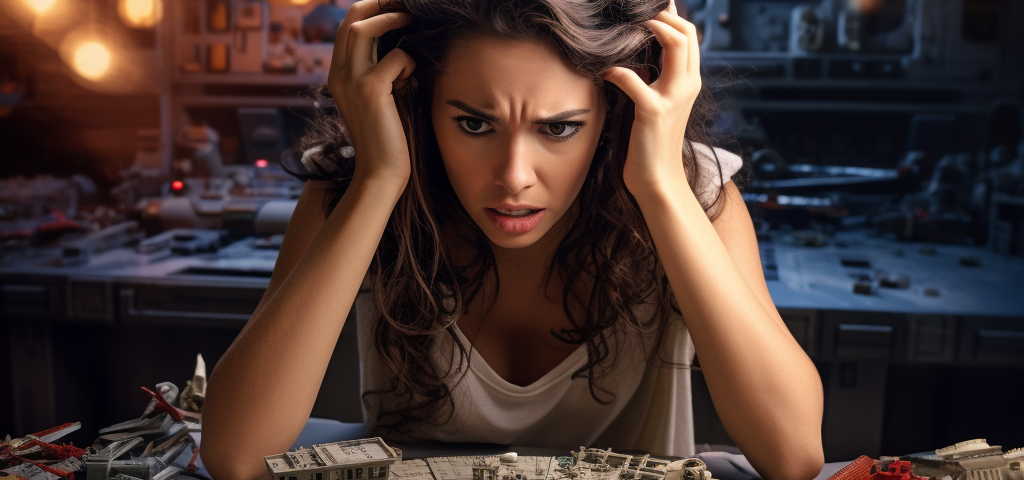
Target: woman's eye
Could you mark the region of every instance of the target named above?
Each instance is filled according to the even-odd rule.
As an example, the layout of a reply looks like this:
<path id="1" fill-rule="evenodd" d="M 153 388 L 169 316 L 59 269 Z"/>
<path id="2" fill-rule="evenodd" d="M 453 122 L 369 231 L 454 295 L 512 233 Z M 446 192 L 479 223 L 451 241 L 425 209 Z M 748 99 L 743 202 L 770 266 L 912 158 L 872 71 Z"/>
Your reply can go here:
<path id="1" fill-rule="evenodd" d="M 584 122 L 562 122 L 546 124 L 541 128 L 548 131 L 545 134 L 557 140 L 565 140 L 575 135 L 581 128 Z M 494 130 L 493 127 L 489 128 L 489 124 L 485 121 L 478 118 L 465 116 L 453 117 L 459 128 L 470 135 L 482 135 Z"/>
<path id="2" fill-rule="evenodd" d="M 473 117 L 456 117 L 455 120 L 460 127 L 469 133 L 474 134 L 482 134 L 489 130 L 478 130 L 487 124 L 484 121 Z"/>
<path id="3" fill-rule="evenodd" d="M 546 126 L 552 137 L 559 139 L 566 139 L 576 134 L 580 130 L 582 123 L 554 123 L 552 124 L 547 124 Z"/>

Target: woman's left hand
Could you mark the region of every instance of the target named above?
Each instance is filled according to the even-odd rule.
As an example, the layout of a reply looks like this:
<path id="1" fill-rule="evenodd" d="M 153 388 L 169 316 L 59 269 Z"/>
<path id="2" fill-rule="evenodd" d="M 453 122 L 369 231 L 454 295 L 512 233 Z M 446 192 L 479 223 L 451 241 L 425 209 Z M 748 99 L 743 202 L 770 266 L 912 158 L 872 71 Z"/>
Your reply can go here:
<path id="1" fill-rule="evenodd" d="M 634 196 L 654 192 L 669 186 L 688 185 L 682 160 L 685 130 L 690 113 L 701 87 L 697 33 L 693 24 L 680 17 L 671 9 L 659 13 L 655 18 L 645 23 L 653 32 L 657 40 L 663 47 L 663 68 L 657 80 L 648 86 L 634 71 L 621 67 L 612 67 L 602 76 L 625 92 L 635 103 L 635 113 L 623 175 L 624 184 Z"/>

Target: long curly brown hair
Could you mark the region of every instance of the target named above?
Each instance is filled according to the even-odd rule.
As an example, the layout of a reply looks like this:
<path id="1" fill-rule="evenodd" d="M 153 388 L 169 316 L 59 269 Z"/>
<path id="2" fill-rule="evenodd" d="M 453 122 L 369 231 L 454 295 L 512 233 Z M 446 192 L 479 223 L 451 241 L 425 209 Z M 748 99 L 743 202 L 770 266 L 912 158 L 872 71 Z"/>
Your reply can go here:
<path id="1" fill-rule="evenodd" d="M 407 432 L 416 424 L 440 425 L 449 420 L 454 410 L 449 380 L 468 366 L 468 353 L 457 338 L 452 318 L 465 313 L 490 273 L 499 286 L 494 254 L 485 235 L 460 204 L 445 173 L 431 121 L 430 109 L 435 79 L 445 68 L 452 42 L 473 36 L 516 40 L 541 39 L 602 90 L 608 105 L 602 136 L 577 202 L 581 206 L 566 236 L 561 240 L 546 276 L 549 283 L 556 272 L 565 286 L 561 303 L 572 327 L 550 332 L 568 344 L 586 344 L 589 360 L 572 378 L 586 377 L 595 402 L 610 403 L 615 397 L 600 386 L 600 365 L 611 363 L 608 336 L 615 325 L 634 333 L 660 335 L 670 308 L 675 311 L 671 289 L 638 205 L 623 184 L 622 175 L 634 115 L 632 99 L 600 76 L 612 66 L 629 67 L 650 83 L 658 77 L 657 63 L 662 49 L 649 29 L 641 24 L 668 7 L 668 0 L 397 0 L 385 5 L 382 11 L 407 11 L 413 22 L 378 39 L 378 59 L 397 46 L 415 58 L 416 67 L 409 82 L 393 93 L 408 141 L 412 164 L 411 179 L 392 213 L 368 272 L 369 288 L 360 291 L 371 294 L 380 316 L 371 323 L 373 344 L 391 375 L 389 390 L 363 392 L 363 400 L 368 406 L 373 395 L 395 395 L 400 400 L 393 409 L 379 409 L 375 425 L 384 431 Z M 322 106 L 307 133 L 285 157 L 285 167 L 298 178 L 332 181 L 323 208 L 327 217 L 350 185 L 358 157 L 342 117 L 330 105 L 324 86 L 315 90 Z M 687 125 L 685 151 L 681 153 L 689 186 L 696 192 L 705 182 L 695 156 L 693 142 L 713 145 L 711 123 L 718 107 L 705 87 L 698 96 Z M 451 364 L 439 365 L 434 360 L 441 333 L 451 336 Z M 637 318 L 632 307 L 653 298 L 659 307 L 655 318 Z M 452 253 L 455 245 L 475 247 L 475 256 L 467 263 L 458 263 Z M 719 194 L 704 210 L 713 209 L 723 196 Z"/>

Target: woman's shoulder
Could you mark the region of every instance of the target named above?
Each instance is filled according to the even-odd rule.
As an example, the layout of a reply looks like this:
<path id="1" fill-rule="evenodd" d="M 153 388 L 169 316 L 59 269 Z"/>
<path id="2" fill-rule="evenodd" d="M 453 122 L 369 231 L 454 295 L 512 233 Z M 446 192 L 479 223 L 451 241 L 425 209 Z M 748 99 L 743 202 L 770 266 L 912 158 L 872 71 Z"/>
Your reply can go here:
<path id="1" fill-rule="evenodd" d="M 696 194 L 703 205 L 707 206 L 715 202 L 719 194 L 720 188 L 726 183 L 742 168 L 743 162 L 742 158 L 738 155 L 725 149 L 694 142 L 693 147 L 696 163 L 701 172 L 699 176 Z"/>
<path id="2" fill-rule="evenodd" d="M 716 181 L 719 180 L 719 164 L 721 167 L 721 176 L 726 182 L 736 173 L 742 168 L 743 160 L 739 155 L 719 147 L 713 148 L 701 143 L 693 142 L 693 147 L 696 158 L 700 167 L 707 173 L 709 177 L 713 177 Z"/>

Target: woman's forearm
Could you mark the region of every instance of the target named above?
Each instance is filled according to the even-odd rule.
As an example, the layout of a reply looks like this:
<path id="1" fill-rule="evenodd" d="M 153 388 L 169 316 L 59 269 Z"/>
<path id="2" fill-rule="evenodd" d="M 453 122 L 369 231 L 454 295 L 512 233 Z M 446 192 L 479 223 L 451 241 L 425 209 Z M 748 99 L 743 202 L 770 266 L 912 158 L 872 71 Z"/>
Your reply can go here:
<path id="1" fill-rule="evenodd" d="M 216 480 L 249 480 L 267 475 L 262 457 L 286 450 L 302 429 L 310 413 L 346 317 L 354 301 L 392 211 L 404 187 L 396 182 L 367 180 L 353 182 L 295 267 L 264 307 L 255 313 L 212 372 L 204 407 L 202 454 L 205 465 Z"/>
<path id="2" fill-rule="evenodd" d="M 813 477 L 818 471 L 811 472 L 821 461 L 821 439 L 822 387 L 816 368 L 789 332 L 772 318 L 747 284 L 697 199 L 684 181 L 677 188 L 655 189 L 637 198 L 694 344 L 716 409 L 727 431 L 760 474 L 767 479 Z"/>

